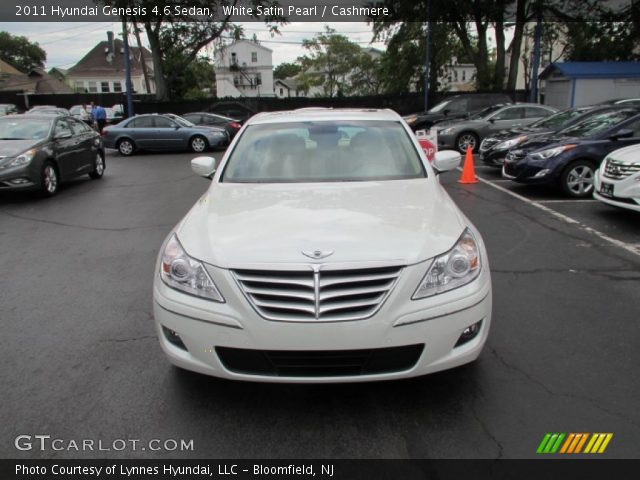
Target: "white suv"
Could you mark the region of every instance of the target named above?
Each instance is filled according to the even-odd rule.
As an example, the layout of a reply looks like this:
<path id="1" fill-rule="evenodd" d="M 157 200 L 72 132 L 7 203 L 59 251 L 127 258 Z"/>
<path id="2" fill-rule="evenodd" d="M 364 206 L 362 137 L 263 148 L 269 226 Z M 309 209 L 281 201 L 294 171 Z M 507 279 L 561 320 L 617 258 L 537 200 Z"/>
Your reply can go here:
<path id="1" fill-rule="evenodd" d="M 237 135 L 218 165 L 212 157 L 199 157 L 192 160 L 193 171 L 212 180 L 211 186 L 168 236 L 158 257 L 154 285 L 154 315 L 160 343 L 169 360 L 179 367 L 219 377 L 244 380 L 286 382 L 352 382 L 412 377 L 455 367 L 475 360 L 482 350 L 490 328 L 492 304 L 490 272 L 485 248 L 480 234 L 449 197 L 437 178 L 438 173 L 458 167 L 460 156 L 457 152 L 439 152 L 431 166 L 410 128 L 396 113 L 388 110 L 305 109 L 300 111 L 265 113 L 252 117 Z"/>

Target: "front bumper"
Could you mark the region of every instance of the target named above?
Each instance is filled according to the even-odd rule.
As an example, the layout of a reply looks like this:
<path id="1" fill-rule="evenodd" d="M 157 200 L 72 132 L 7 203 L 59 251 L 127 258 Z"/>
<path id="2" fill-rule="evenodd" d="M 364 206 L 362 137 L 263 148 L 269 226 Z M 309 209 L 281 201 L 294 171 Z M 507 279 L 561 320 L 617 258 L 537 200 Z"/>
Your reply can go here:
<path id="1" fill-rule="evenodd" d="M 30 164 L 9 168 L 0 168 L 0 191 L 17 190 L 30 190 L 39 188 L 40 184 L 40 172 L 36 165 L 35 158 Z"/>
<path id="2" fill-rule="evenodd" d="M 484 151 L 480 150 L 480 160 L 484 162 L 487 166 L 493 166 L 499 168 L 503 166 L 505 162 L 505 158 L 508 152 L 508 150 L 497 151 L 491 150 Z"/>
<path id="3" fill-rule="evenodd" d="M 196 298 L 171 289 L 156 274 L 154 284 L 154 312 L 156 328 L 162 349 L 172 363 L 179 367 L 205 374 L 229 379 L 270 382 L 313 383 L 358 382 L 405 378 L 423 375 L 451 368 L 474 361 L 484 346 L 491 325 L 492 295 L 489 267 L 486 261 L 478 278 L 469 284 L 452 291 L 413 302 L 411 297 L 428 266 L 427 262 L 405 268 L 391 294 L 376 314 L 368 319 L 342 322 L 283 322 L 266 320 L 257 314 L 248 303 L 228 270 L 214 268 L 214 281 L 227 302 L 222 304 Z M 265 351 L 299 351 L 308 352 L 373 349 L 406 346 L 424 344 L 421 355 L 413 366 L 402 371 L 361 375 L 333 376 L 311 376 L 254 375 L 226 369 L 216 351 L 216 347 L 224 347 Z M 459 346 L 455 346 L 464 329 L 478 322 L 482 322 L 480 331 L 473 339 Z M 169 341 L 162 327 L 177 332 L 186 350 Z"/>
<path id="4" fill-rule="evenodd" d="M 602 168 L 596 171 L 594 178 L 594 198 L 604 203 L 621 208 L 628 209 L 640 212 L 640 173 L 628 177 L 623 179 L 613 179 L 602 176 Z M 613 191 L 611 196 L 606 196 L 601 193 L 603 181 L 612 185 Z"/>
<path id="5" fill-rule="evenodd" d="M 532 184 L 544 184 L 553 183 L 558 177 L 557 168 L 549 168 L 547 164 L 538 165 L 532 164 L 525 160 L 511 162 L 507 159 L 502 166 L 502 177 L 519 183 Z"/>

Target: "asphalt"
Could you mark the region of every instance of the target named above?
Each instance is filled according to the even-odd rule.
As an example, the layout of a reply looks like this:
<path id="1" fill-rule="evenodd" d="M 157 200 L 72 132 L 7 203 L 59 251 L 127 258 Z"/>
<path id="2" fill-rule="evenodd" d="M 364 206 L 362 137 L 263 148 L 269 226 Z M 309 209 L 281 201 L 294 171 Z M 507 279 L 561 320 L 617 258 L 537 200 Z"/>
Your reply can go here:
<path id="1" fill-rule="evenodd" d="M 156 254 L 165 235 L 206 189 L 209 182 L 190 173 L 189 154 L 149 154 L 123 158 L 111 152 L 107 157 L 107 171 L 102 181 L 80 179 L 63 187 L 55 198 L 0 194 L 0 380 L 0 458 L 178 457 L 257 458 L 532 458 L 545 432 L 613 432 L 606 458 L 638 458 L 640 381 L 638 376 L 640 333 L 640 256 L 596 234 L 593 229 L 632 246 L 640 241 L 640 216 L 589 202 L 549 202 L 563 197 L 507 185 L 493 172 L 477 169 L 480 176 L 578 221 L 574 223 L 485 183 L 458 185 L 456 171 L 442 176 L 442 182 L 463 211 L 480 230 L 488 246 L 494 285 L 494 323 L 487 347 L 476 364 L 413 380 L 365 384 L 308 386 L 257 384 L 219 380 L 178 370 L 167 364 L 155 338 L 152 320 L 151 285 Z M 193 452 L 111 451 L 17 451 L 14 446 L 15 436 L 41 434 L 68 440 L 99 439 L 109 446 L 114 439 L 193 439 Z"/>

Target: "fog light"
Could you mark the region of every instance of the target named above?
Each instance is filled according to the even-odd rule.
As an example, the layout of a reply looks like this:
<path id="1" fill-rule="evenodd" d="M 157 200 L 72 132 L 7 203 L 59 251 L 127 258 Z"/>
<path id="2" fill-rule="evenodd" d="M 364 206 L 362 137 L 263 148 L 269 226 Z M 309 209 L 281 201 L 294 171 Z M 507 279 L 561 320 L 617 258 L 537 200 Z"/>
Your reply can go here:
<path id="1" fill-rule="evenodd" d="M 168 342 L 177 347 L 186 351 L 188 350 L 182 341 L 179 334 L 173 330 L 172 330 L 163 326 L 162 327 L 163 332 Z"/>
<path id="2" fill-rule="evenodd" d="M 470 341 L 475 338 L 481 329 L 482 321 L 480 321 L 464 329 L 458 340 L 455 345 L 454 348 L 462 345 Z"/>
<path id="3" fill-rule="evenodd" d="M 16 185 L 21 185 L 30 183 L 30 181 L 26 178 L 17 178 L 9 181 L 9 183 Z"/>
<path id="4" fill-rule="evenodd" d="M 552 170 L 548 169 L 544 169 L 542 170 L 541 170 L 533 176 L 535 177 L 533 178 L 538 178 L 546 176 Z"/>

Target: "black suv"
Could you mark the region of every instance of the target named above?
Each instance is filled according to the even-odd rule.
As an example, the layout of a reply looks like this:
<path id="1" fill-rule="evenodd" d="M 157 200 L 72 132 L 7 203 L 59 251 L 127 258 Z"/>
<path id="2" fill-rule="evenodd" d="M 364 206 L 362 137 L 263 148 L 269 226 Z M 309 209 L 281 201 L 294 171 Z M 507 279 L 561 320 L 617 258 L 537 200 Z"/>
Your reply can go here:
<path id="1" fill-rule="evenodd" d="M 503 104 L 512 103 L 512 99 L 508 95 L 496 93 L 497 94 L 490 93 L 486 94 L 464 94 L 452 96 L 447 98 L 426 112 L 418 113 L 403 117 L 413 131 L 421 130 L 430 128 L 435 124 L 440 122 L 464 118 L 487 107 L 499 104 Z"/>

